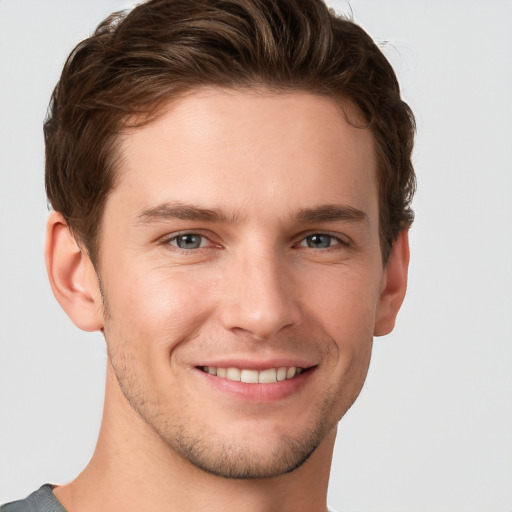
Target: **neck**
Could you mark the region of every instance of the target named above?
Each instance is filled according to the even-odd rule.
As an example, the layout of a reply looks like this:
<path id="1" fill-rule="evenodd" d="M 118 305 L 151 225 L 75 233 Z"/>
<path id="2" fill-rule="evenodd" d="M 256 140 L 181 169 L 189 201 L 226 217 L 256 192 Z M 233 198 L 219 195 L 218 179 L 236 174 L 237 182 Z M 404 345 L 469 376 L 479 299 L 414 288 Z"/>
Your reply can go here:
<path id="1" fill-rule="evenodd" d="M 140 510 L 148 512 L 186 510 L 191 512 L 207 510 L 239 511 L 242 507 L 245 512 L 270 512 L 275 510 L 301 512 L 325 512 L 328 480 L 336 430 L 331 431 L 305 463 L 290 473 L 273 478 L 259 479 L 230 479 L 212 475 L 198 468 L 174 452 L 130 407 L 119 389 L 114 376 L 108 371 L 105 408 L 98 442 L 91 461 L 80 475 L 70 484 L 56 488 L 54 492 L 66 509 L 75 512 L 85 512 L 101 510 L 105 512 Z"/>

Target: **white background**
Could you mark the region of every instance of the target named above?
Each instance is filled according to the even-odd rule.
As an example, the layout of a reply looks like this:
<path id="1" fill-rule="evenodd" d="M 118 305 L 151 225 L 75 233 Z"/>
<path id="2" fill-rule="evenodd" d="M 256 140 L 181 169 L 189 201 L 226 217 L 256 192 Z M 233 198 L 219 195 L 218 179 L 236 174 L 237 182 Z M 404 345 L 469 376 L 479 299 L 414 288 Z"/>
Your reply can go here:
<path id="1" fill-rule="evenodd" d="M 341 512 L 512 512 L 512 1 L 354 0 L 350 3 L 355 18 L 384 48 L 399 75 L 405 97 L 417 115 L 418 131 L 415 159 L 419 188 L 415 203 L 417 219 L 412 230 L 412 256 L 409 291 L 394 334 L 376 340 L 369 377 L 359 400 L 340 424 L 328 501 Z M 110 12 L 131 4 L 121 0 L 0 0 L 0 503 L 26 495 L 45 482 L 63 483 L 73 478 L 88 461 L 95 444 L 103 397 L 105 350 L 101 335 L 80 333 L 59 308 L 47 284 L 43 260 L 44 225 L 47 212 L 44 192 L 42 122 L 50 95 L 68 52 Z M 330 3 L 347 13 L 350 4 L 341 1 Z"/>

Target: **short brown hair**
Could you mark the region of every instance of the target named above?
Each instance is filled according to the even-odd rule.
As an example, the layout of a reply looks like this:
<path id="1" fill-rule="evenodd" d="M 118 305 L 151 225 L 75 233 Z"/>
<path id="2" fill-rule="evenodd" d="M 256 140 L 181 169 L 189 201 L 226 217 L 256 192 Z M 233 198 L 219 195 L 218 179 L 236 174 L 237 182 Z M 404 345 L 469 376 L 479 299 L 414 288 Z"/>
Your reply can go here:
<path id="1" fill-rule="evenodd" d="M 380 241 L 383 259 L 387 261 L 393 242 L 401 231 L 412 224 L 413 214 L 410 205 L 415 188 L 415 177 L 411 159 L 415 126 L 412 112 L 400 96 L 399 86 L 393 69 L 376 45 L 363 29 L 328 9 L 321 0 L 150 0 L 128 12 L 115 13 L 100 24 L 94 34 L 77 45 L 69 57 L 53 94 L 44 127 L 46 147 L 46 191 L 52 207 L 62 213 L 78 240 L 84 245 L 93 261 L 97 258 L 102 216 L 108 193 L 115 184 L 116 170 L 116 144 L 120 136 L 135 118 L 140 126 L 158 115 L 159 107 L 191 89 L 209 85 L 241 89 L 263 87 L 281 91 L 305 91 L 351 102 L 359 108 L 376 140 L 378 167 Z"/>

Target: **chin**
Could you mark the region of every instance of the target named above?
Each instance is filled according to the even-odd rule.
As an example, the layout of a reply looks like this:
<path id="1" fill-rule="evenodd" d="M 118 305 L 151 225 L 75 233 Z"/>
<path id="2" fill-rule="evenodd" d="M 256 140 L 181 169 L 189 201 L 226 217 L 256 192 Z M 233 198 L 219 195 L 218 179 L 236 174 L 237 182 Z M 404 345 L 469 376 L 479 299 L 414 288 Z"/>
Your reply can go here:
<path id="1" fill-rule="evenodd" d="M 316 429 L 312 432 L 308 432 L 297 438 L 284 436 L 270 444 L 263 435 L 260 439 L 261 445 L 256 447 L 235 439 L 229 442 L 216 440 L 211 442 L 199 439 L 185 439 L 176 435 L 168 445 L 183 458 L 199 469 L 215 476 L 231 479 L 261 479 L 274 478 L 292 472 L 304 464 L 319 446 L 325 437 L 327 432 Z"/>
<path id="2" fill-rule="evenodd" d="M 314 414 L 294 420 L 283 422 L 283 418 L 265 421 L 261 419 L 246 420 L 231 423 L 232 428 L 219 428 L 213 425 L 202 428 L 193 427 L 187 422 L 161 429 L 159 433 L 161 438 L 173 452 L 195 467 L 207 473 L 220 477 L 231 479 L 265 479 L 278 477 L 292 472 L 303 465 L 336 427 L 339 419 L 323 407 Z"/>

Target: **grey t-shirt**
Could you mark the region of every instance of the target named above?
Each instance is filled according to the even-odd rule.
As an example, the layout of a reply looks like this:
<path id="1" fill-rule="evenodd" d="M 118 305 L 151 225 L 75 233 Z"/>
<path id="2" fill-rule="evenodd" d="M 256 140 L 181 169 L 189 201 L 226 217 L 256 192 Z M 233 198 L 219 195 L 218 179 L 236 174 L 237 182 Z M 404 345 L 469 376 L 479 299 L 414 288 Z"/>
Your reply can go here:
<path id="1" fill-rule="evenodd" d="M 66 510 L 56 498 L 52 490 L 52 486 L 49 484 L 45 484 L 39 489 L 31 494 L 25 499 L 12 502 L 0 506 L 0 512 L 66 512 Z"/>

